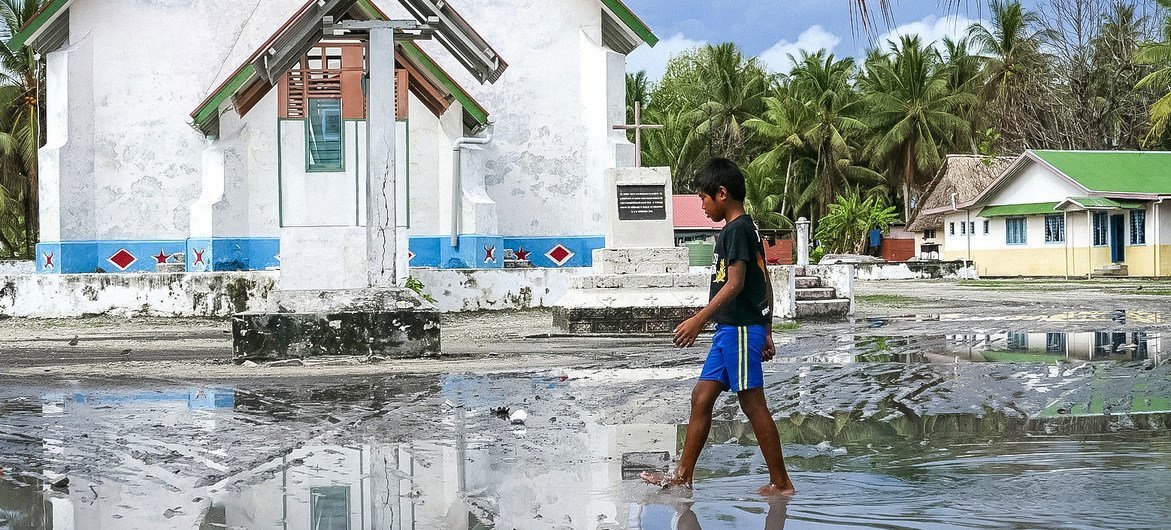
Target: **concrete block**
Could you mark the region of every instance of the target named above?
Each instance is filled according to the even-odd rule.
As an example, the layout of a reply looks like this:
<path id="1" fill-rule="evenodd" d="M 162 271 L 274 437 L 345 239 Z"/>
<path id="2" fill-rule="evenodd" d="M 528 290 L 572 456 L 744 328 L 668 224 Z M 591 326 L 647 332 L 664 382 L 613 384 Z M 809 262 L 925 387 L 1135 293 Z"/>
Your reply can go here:
<path id="1" fill-rule="evenodd" d="M 389 358 L 412 358 L 438 355 L 440 351 L 440 315 L 433 311 L 383 311 L 378 312 L 310 313 L 244 313 L 233 317 L 234 362 L 239 363 L 247 361 L 261 362 L 329 355 L 383 356 Z"/>

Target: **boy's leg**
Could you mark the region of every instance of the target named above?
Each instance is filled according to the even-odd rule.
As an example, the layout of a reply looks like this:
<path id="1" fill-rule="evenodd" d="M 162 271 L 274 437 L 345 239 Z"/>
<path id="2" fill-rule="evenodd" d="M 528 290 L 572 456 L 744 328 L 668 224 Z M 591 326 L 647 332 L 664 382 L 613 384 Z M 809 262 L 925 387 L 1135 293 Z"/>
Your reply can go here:
<path id="1" fill-rule="evenodd" d="M 737 335 L 734 327 L 718 326 L 713 338 L 713 344 L 691 396 L 691 411 L 681 459 L 675 472 L 666 474 L 645 472 L 640 475 L 645 481 L 663 486 L 676 485 L 690 485 L 697 460 L 709 434 L 713 407 L 718 396 L 730 386 L 730 376 L 725 352 L 735 345 Z"/>
<path id="2" fill-rule="evenodd" d="M 770 483 L 760 489 L 760 493 L 765 495 L 794 493 L 795 489 L 787 473 L 783 457 L 778 430 L 767 405 L 762 386 L 739 392 L 738 397 L 742 409 L 748 417 L 769 470 L 770 478 Z"/>
<path id="3" fill-rule="evenodd" d="M 762 350 L 764 346 L 768 331 L 764 326 L 745 326 L 742 331 L 743 345 L 746 350 L 739 359 L 744 365 L 741 371 L 742 377 L 739 381 L 742 385 L 733 385 L 732 389 L 736 391 L 742 409 L 749 419 L 770 473 L 770 484 L 760 489 L 761 493 L 766 495 L 779 494 L 792 494 L 795 490 L 785 468 L 777 427 L 768 408 L 763 389 Z"/>
<path id="4" fill-rule="evenodd" d="M 640 475 L 644 481 L 663 486 L 691 485 L 696 464 L 709 435 L 714 404 L 719 395 L 724 391 L 724 385 L 718 381 L 708 380 L 699 380 L 693 389 L 691 400 L 691 411 L 686 433 L 682 456 L 675 471 L 667 474 L 644 472 Z"/>

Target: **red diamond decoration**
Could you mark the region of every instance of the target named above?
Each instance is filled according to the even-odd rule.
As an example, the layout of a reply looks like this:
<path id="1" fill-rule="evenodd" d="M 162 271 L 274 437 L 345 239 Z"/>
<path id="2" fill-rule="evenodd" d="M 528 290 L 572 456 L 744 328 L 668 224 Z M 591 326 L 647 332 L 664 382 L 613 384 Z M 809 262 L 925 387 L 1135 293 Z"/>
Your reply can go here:
<path id="1" fill-rule="evenodd" d="M 107 260 L 109 261 L 121 270 L 124 270 L 137 261 L 136 257 L 125 249 L 123 248 L 118 251 Z"/>
<path id="2" fill-rule="evenodd" d="M 574 253 L 560 243 L 557 244 L 545 254 L 545 255 L 558 266 L 562 266 L 575 255 Z"/>
<path id="3" fill-rule="evenodd" d="M 408 262 L 412 261 L 416 255 L 413 251 L 408 250 L 407 257 L 408 255 Z"/>

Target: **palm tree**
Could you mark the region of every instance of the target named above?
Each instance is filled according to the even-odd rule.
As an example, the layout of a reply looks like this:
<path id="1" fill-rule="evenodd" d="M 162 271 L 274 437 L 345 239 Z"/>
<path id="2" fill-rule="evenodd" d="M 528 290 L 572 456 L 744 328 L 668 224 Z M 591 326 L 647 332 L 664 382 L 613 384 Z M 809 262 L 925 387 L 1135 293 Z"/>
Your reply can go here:
<path id="1" fill-rule="evenodd" d="M 692 118 L 696 121 L 696 133 L 702 137 L 709 156 L 720 156 L 744 163 L 742 155 L 747 142 L 742 126 L 743 122 L 760 114 L 764 109 L 763 99 L 770 86 L 771 78 L 755 58 L 747 58 L 732 42 L 706 46 L 699 55 L 698 75 L 691 88 L 701 103 L 694 109 Z"/>
<path id="2" fill-rule="evenodd" d="M 975 97 L 970 93 L 949 91 L 949 72 L 937 62 L 937 54 L 925 47 L 917 36 L 903 36 L 898 43 L 889 42 L 890 54 L 869 62 L 867 74 L 862 80 L 868 111 L 871 139 L 867 147 L 873 163 L 886 168 L 889 177 L 901 183 L 904 215 L 909 215 L 913 193 L 938 170 L 942 161 L 942 146 L 951 138 L 969 136 L 970 126 L 959 114 L 963 106 L 975 103 Z"/>
<path id="3" fill-rule="evenodd" d="M 793 94 L 792 87 L 787 84 L 776 87 L 774 95 L 764 98 L 765 110 L 760 117 L 747 120 L 743 126 L 753 131 L 772 146 L 754 159 L 751 165 L 774 171 L 783 171 L 784 175 L 779 213 L 783 216 L 787 216 L 791 184 L 793 177 L 794 159 L 802 156 L 802 151 L 809 147 L 800 133 L 809 125 L 809 121 L 812 117 L 809 107 Z"/>
<path id="4" fill-rule="evenodd" d="M 808 107 L 811 115 L 799 134 L 812 151 L 813 168 L 804 187 L 800 192 L 797 207 L 808 206 L 812 218 L 819 219 L 838 195 L 853 183 L 882 181 L 875 171 L 855 164 L 855 148 L 850 141 L 852 135 L 866 133 L 867 127 L 860 117 L 863 111 L 862 101 L 850 83 L 856 67 L 853 58 L 836 60 L 834 55 L 821 50 L 814 54 L 802 52 L 801 60 L 791 73 L 793 88 Z"/>
<path id="5" fill-rule="evenodd" d="M 754 163 L 748 165 L 745 169 L 746 196 L 744 201 L 745 211 L 755 220 L 759 227 L 767 229 L 777 229 L 791 226 L 790 220 L 777 211 L 782 199 L 781 187 L 775 174 L 773 168 Z"/>
<path id="6" fill-rule="evenodd" d="M 1161 143 L 1171 120 L 1171 74 L 1171 14 L 1167 14 L 1162 22 L 1160 30 L 1160 41 L 1145 43 L 1139 46 L 1134 58 L 1139 64 L 1154 65 L 1157 69 L 1140 80 L 1135 87 L 1139 89 L 1155 89 L 1168 92 L 1151 105 L 1149 112 L 1150 122 L 1150 129 L 1143 142 L 1147 144 Z M 1166 10 L 1171 11 L 1171 0 L 1155 0 Z"/>
<path id="7" fill-rule="evenodd" d="M 27 47 L 11 50 L 6 45 L 0 48 L 0 215 L 6 219 L 0 222 L 0 241 L 8 251 L 16 255 L 31 256 L 36 240 L 38 206 L 37 195 L 38 186 L 37 151 L 42 133 L 40 117 L 43 111 L 43 105 L 38 96 L 44 92 L 44 78 L 33 50 Z M 22 26 L 38 12 L 48 0 L 0 0 L 0 14 L 10 30 L 14 31 Z M 18 233 L 3 228 L 11 228 L 18 216 L 20 229 Z"/>
<path id="8" fill-rule="evenodd" d="M 990 9 L 992 15 L 991 28 L 975 22 L 968 29 L 968 35 L 974 45 L 981 49 L 985 66 L 983 100 L 994 104 L 989 107 L 994 112 L 997 126 L 1008 142 L 1022 149 L 1026 140 L 1022 123 L 1023 107 L 1029 103 L 1025 88 L 1029 82 L 1030 72 L 1041 60 L 1041 41 L 1052 34 L 1040 27 L 1041 21 L 1036 13 L 1025 10 L 1017 0 L 991 0 Z"/>

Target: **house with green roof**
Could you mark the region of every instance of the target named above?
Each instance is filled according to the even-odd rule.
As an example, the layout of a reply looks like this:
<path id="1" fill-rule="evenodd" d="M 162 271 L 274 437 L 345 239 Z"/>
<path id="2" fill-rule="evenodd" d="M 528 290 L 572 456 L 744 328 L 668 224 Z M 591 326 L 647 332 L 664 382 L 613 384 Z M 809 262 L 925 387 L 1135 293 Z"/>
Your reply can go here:
<path id="1" fill-rule="evenodd" d="M 943 232 L 942 259 L 971 260 L 981 276 L 1079 276 L 1096 275 L 1171 276 L 1171 204 L 1163 204 L 1171 195 L 1171 152 L 1028 150 L 1013 161 L 994 181 L 974 197 L 926 209 L 921 213 L 942 219 L 938 229 Z"/>
<path id="2" fill-rule="evenodd" d="M 613 125 L 625 122 L 625 59 L 638 46 L 656 44 L 657 38 L 622 0 L 503 0 L 494 2 L 414 0 L 211 0 L 116 2 L 89 0 L 52 0 L 8 41 L 10 48 L 31 47 L 44 63 L 47 81 L 46 145 L 40 150 L 40 237 L 36 270 L 45 274 L 153 272 L 178 261 L 186 272 L 282 269 L 282 281 L 294 273 L 312 276 L 320 289 L 365 286 L 367 98 L 395 101 L 396 174 L 400 267 L 500 269 L 508 255 L 539 268 L 556 269 L 590 266 L 594 249 L 603 247 L 604 170 L 633 163 L 634 148 Z M 394 36 L 395 93 L 369 94 L 368 64 L 374 60 L 362 28 L 389 22 L 403 24 Z M 320 273 L 325 263 L 354 277 Z"/>

